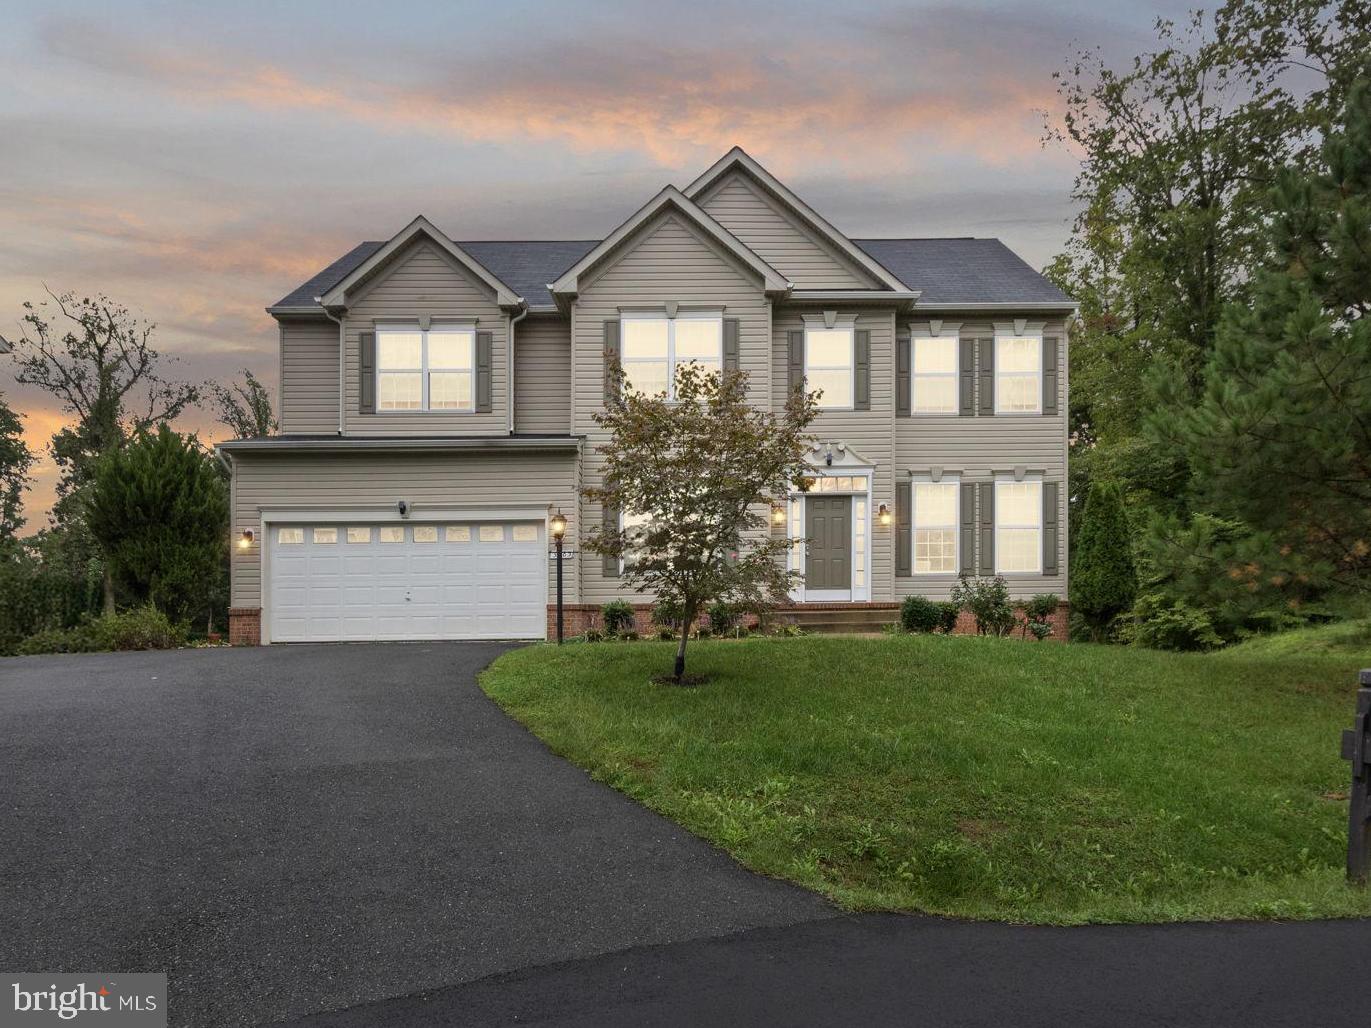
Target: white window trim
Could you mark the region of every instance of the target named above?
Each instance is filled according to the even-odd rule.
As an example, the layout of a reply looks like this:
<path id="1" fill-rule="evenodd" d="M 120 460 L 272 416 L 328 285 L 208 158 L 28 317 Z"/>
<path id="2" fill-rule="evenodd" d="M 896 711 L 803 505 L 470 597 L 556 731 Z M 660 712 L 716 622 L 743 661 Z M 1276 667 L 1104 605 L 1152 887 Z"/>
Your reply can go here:
<path id="1" fill-rule="evenodd" d="M 926 332 L 921 335 L 916 332 L 911 334 L 910 345 L 910 411 L 912 415 L 922 417 L 941 417 L 960 416 L 960 378 L 961 370 L 960 331 L 945 330 L 937 335 Z M 917 392 L 916 385 L 919 378 L 947 378 L 953 381 L 953 403 L 951 409 L 938 411 L 920 410 L 916 401 Z M 953 369 L 951 372 L 918 373 L 916 369 L 916 356 L 919 342 L 952 341 L 954 353 Z"/>
<path id="2" fill-rule="evenodd" d="M 1043 347 L 1047 344 L 1041 330 L 1026 331 L 1021 334 L 997 329 L 994 336 L 995 358 L 994 388 L 995 396 L 995 414 L 1012 417 L 1017 415 L 1024 416 L 1042 415 L 1042 383 Z M 1034 372 L 1002 372 L 999 348 L 1001 340 L 1019 340 L 1021 339 L 1036 339 L 1038 346 L 1038 358 Z M 1002 408 L 1000 383 L 1003 378 L 1027 378 L 1031 376 L 1035 383 L 1034 395 L 1036 399 L 1035 406 L 1032 410 L 1007 410 Z"/>
<path id="3" fill-rule="evenodd" d="M 809 316 L 805 316 L 804 332 L 804 365 L 807 390 L 810 370 L 845 370 L 848 374 L 848 392 L 847 401 L 844 405 L 830 406 L 820 401 L 820 412 L 831 411 L 848 411 L 855 410 L 855 314 L 839 318 L 830 326 L 822 319 L 813 319 Z M 809 335 L 811 330 L 824 331 L 845 331 L 848 335 L 848 361 L 846 367 L 835 365 L 812 365 L 810 359 Z"/>
<path id="4" fill-rule="evenodd" d="M 962 495 L 960 475 L 944 475 L 936 481 L 930 476 L 916 476 L 912 479 L 910 503 L 910 554 L 911 574 L 916 577 L 939 578 L 956 578 L 960 571 L 962 554 L 960 548 L 961 541 Z M 916 534 L 920 527 L 950 528 L 953 534 L 954 548 L 952 567 L 951 571 L 919 571 L 917 567 Z M 955 498 L 953 520 L 950 526 L 919 526 L 918 521 L 918 485 L 952 485 Z"/>
<path id="5" fill-rule="evenodd" d="M 471 414 L 476 412 L 477 336 L 475 321 L 439 322 L 425 329 L 414 323 L 385 323 L 376 325 L 376 366 L 374 371 L 375 413 L 384 415 L 425 414 Z M 464 334 L 470 336 L 471 364 L 469 369 L 429 366 L 429 338 L 430 334 Z M 380 360 L 380 338 L 385 333 L 417 333 L 420 337 L 420 367 L 383 369 Z M 469 406 L 432 408 L 430 404 L 430 372 L 451 374 L 466 373 L 471 377 L 471 402 Z M 413 374 L 417 372 L 421 378 L 421 406 L 417 408 L 382 408 L 381 403 L 380 379 L 386 374 Z"/>
<path id="6" fill-rule="evenodd" d="M 1042 499 L 1043 477 L 1035 475 L 1030 475 L 1023 478 L 998 478 L 994 479 L 995 491 L 995 520 L 994 524 L 995 540 L 995 567 L 997 575 L 1014 576 L 1041 576 L 1043 572 L 1043 524 Z M 1001 566 L 1002 548 L 999 544 L 999 531 L 1003 529 L 1032 529 L 1036 531 L 1038 539 L 1035 549 L 1036 563 L 1034 569 L 1009 571 Z M 1000 494 L 1000 486 L 1034 483 L 1038 485 L 1037 520 L 1035 524 L 1009 524 L 1000 520 L 1003 509 Z"/>
<path id="7" fill-rule="evenodd" d="M 851 585 L 850 590 L 816 590 L 808 588 L 802 579 L 789 593 L 794 602 L 866 602 L 872 599 L 872 589 L 875 511 L 873 506 L 872 489 L 874 470 L 869 466 L 836 465 L 832 466 L 815 465 L 813 474 L 850 477 L 856 480 L 852 489 L 825 492 L 790 490 L 787 505 L 787 532 L 793 543 L 789 553 L 788 567 L 803 574 L 806 569 L 805 530 L 807 520 L 806 497 L 846 496 L 864 503 L 863 523 L 866 541 L 865 553 L 861 555 L 862 585 Z M 855 544 L 857 512 L 854 502 L 853 513 L 853 528 L 849 542 L 849 564 L 854 584 L 859 567 Z"/>
<path id="8" fill-rule="evenodd" d="M 710 321 L 717 322 L 719 343 L 717 362 L 719 372 L 723 369 L 724 341 L 723 310 L 718 307 L 704 310 L 678 310 L 674 317 L 663 311 L 621 311 L 620 322 L 641 321 L 665 321 L 667 325 L 667 350 L 665 359 L 667 367 L 667 402 L 675 403 L 676 339 L 676 324 L 680 321 Z M 632 381 L 627 369 L 634 364 L 661 364 L 661 358 L 641 359 L 624 358 L 624 343 L 621 334 L 620 351 L 620 364 L 624 368 L 625 378 Z M 691 358 L 685 363 L 700 363 L 699 358 Z"/>

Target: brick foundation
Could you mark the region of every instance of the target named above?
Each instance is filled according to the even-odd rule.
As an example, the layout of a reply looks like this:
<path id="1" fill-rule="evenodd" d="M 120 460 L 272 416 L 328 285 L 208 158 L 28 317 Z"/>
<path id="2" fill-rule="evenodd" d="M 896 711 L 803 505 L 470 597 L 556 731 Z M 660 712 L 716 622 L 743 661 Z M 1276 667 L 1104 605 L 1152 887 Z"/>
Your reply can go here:
<path id="1" fill-rule="evenodd" d="M 237 646 L 256 646 L 261 644 L 261 608 L 230 608 L 228 612 L 229 628 L 228 636 L 230 645 Z"/>

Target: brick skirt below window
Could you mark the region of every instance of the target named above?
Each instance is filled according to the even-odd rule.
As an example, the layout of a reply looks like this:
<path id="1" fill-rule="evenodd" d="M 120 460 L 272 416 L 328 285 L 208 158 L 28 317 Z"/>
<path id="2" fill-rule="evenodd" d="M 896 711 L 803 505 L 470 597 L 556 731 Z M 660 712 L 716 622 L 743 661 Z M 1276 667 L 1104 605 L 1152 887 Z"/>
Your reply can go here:
<path id="1" fill-rule="evenodd" d="M 229 626 L 229 644 L 236 646 L 255 646 L 261 644 L 261 608 L 230 608 L 228 612 Z"/>

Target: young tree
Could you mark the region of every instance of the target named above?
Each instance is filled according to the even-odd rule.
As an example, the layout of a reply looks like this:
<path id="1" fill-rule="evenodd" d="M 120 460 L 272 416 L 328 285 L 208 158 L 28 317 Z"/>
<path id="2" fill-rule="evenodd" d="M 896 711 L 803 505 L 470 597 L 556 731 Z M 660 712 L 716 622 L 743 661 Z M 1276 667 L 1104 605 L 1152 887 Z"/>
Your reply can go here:
<path id="1" fill-rule="evenodd" d="M 1252 303 L 1228 308 L 1205 371 L 1206 388 L 1198 403 L 1176 415 L 1174 409 L 1150 418 L 1147 427 L 1159 445 L 1175 447 L 1195 469 L 1192 508 L 1237 525 L 1205 549 L 1223 566 L 1224 576 L 1245 592 L 1297 603 L 1319 589 L 1371 591 L 1371 317 L 1371 80 L 1355 84 L 1340 123 L 1322 143 L 1321 167 L 1312 172 L 1286 169 L 1274 190 L 1269 234 L 1272 257 L 1255 278 Z M 1159 393 L 1174 395 L 1184 387 L 1163 369 L 1157 373 Z M 1163 551 L 1157 559 L 1163 569 L 1176 564 Z M 1161 532 L 1163 543 L 1183 533 Z"/>
<path id="2" fill-rule="evenodd" d="M 696 617 L 715 600 L 753 609 L 766 600 L 783 601 L 796 577 L 783 567 L 792 540 L 771 535 L 766 514 L 806 472 L 807 429 L 816 415 L 815 395 L 796 390 L 779 414 L 761 410 L 747 403 L 747 374 L 730 370 L 720 374 L 688 362 L 677 369 L 673 402 L 662 393 L 649 396 L 631 390 L 594 419 L 612 438 L 596 449 L 604 456 L 604 486 L 582 490 L 585 498 L 611 511 L 629 512 L 643 521 L 626 529 L 608 520 L 584 540 L 585 548 L 623 561 L 625 583 L 677 606 L 683 616 L 672 677 L 682 681 L 689 630 Z M 622 388 L 623 369 L 613 364 L 611 374 Z"/>
<path id="3" fill-rule="evenodd" d="M 23 334 L 15 347 L 16 380 L 45 390 L 57 398 L 63 410 L 75 416 L 76 424 L 55 434 L 51 451 L 62 471 L 54 517 L 59 524 L 79 515 L 79 503 L 71 498 L 91 479 L 97 462 L 133 436 L 156 425 L 173 420 L 198 399 L 198 389 L 193 385 L 168 381 L 159 376 L 160 355 L 150 344 L 155 326 L 132 315 L 128 309 L 102 295 L 79 299 L 72 293 L 56 294 L 48 291 L 49 301 L 24 303 Z"/>
<path id="4" fill-rule="evenodd" d="M 88 524 L 103 550 L 115 579 L 137 603 L 150 602 L 178 622 L 212 614 L 212 605 L 221 588 L 227 543 L 228 507 L 227 490 L 214 458 L 191 436 L 184 436 L 161 424 L 155 434 L 142 430 L 128 445 L 107 455 L 99 464 L 89 496 Z"/>
<path id="5" fill-rule="evenodd" d="M 217 383 L 208 383 L 207 387 L 212 400 L 217 420 L 231 431 L 235 438 L 253 438 L 269 436 L 275 433 L 279 426 L 274 416 L 270 396 L 267 390 L 250 370 L 243 369 L 243 382 L 227 386 Z"/>
<path id="6" fill-rule="evenodd" d="M 29 471 L 34 457 L 23 440 L 23 427 L 21 419 L 6 403 L 0 394 L 0 551 L 12 544 L 24 522 L 21 512 L 22 495 L 28 484 Z"/>
<path id="7" fill-rule="evenodd" d="M 1084 621 L 1094 642 L 1107 639 L 1114 620 L 1132 606 L 1136 592 L 1136 574 L 1131 549 L 1132 538 L 1119 487 L 1113 483 L 1096 479 L 1091 485 L 1084 509 L 1071 566 L 1070 595 L 1071 610 Z"/>

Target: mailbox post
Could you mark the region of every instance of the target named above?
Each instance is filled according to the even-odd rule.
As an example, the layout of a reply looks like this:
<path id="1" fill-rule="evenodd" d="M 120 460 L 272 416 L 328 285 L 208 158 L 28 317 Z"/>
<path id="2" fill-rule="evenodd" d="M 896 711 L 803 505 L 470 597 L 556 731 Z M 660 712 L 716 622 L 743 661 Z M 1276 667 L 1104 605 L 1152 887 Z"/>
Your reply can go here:
<path id="1" fill-rule="evenodd" d="M 1365 885 L 1371 865 L 1371 670 L 1362 670 L 1360 674 L 1354 727 L 1342 734 L 1342 757 L 1351 762 L 1352 785 L 1349 794 L 1349 826 L 1347 870 L 1348 879 Z"/>

